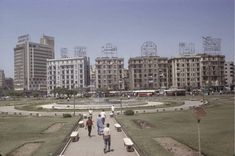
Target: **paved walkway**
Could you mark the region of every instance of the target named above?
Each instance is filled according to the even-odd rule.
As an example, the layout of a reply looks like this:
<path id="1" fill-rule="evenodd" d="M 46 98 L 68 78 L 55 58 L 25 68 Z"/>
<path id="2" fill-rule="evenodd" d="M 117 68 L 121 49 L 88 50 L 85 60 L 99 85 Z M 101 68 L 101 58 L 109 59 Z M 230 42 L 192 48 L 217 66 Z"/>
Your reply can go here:
<path id="1" fill-rule="evenodd" d="M 138 154 L 136 151 L 132 152 L 127 152 L 124 146 L 123 142 L 123 138 L 125 138 L 126 137 L 123 131 L 121 132 L 117 132 L 114 127 L 115 122 L 116 123 L 114 118 L 107 117 L 106 122 L 106 123 L 110 123 L 111 137 L 111 149 L 113 149 L 114 150 L 105 154 L 103 151 L 104 146 L 103 137 L 98 135 L 97 134 L 96 122 L 96 118 L 98 115 L 98 113 L 94 113 L 96 114 L 93 114 L 94 126 L 92 130 L 92 137 L 88 137 L 88 133 L 87 129 L 83 128 L 79 128 L 79 134 L 80 138 L 78 142 L 71 142 L 63 155 L 66 156 L 116 156 L 138 156 Z M 86 119 L 84 119 L 85 123 Z"/>

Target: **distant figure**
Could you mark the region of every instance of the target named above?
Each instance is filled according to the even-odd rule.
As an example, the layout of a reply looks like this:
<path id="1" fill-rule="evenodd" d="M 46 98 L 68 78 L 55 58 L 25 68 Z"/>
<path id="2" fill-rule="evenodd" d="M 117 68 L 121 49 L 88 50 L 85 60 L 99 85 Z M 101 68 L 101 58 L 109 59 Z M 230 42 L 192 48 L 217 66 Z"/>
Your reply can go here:
<path id="1" fill-rule="evenodd" d="M 220 96 L 222 94 L 222 90 L 220 90 Z"/>
<path id="2" fill-rule="evenodd" d="M 100 114 L 102 119 L 103 124 L 105 124 L 106 113 L 104 112 L 104 108 Z"/>
<path id="3" fill-rule="evenodd" d="M 130 99 L 130 95 L 128 95 L 128 99 Z"/>
<path id="4" fill-rule="evenodd" d="M 115 108 L 113 104 L 111 107 L 111 110 L 114 116 L 114 112 Z"/>
<path id="5" fill-rule="evenodd" d="M 104 135 L 103 133 L 104 144 L 105 148 L 104 146 L 104 153 L 105 153 L 109 151 L 110 151 L 111 141 L 111 135 L 109 125 L 109 123 L 107 123 L 105 128 L 104 129 L 104 133 L 103 131 Z M 108 147 L 108 151 L 107 150 L 107 145 Z"/>
<path id="6" fill-rule="evenodd" d="M 89 116 L 87 121 L 86 122 L 86 126 L 88 129 L 88 136 L 91 137 L 91 132 L 93 124 L 93 122 L 90 116 Z"/>
<path id="7" fill-rule="evenodd" d="M 101 115 L 99 113 L 97 120 L 97 131 L 98 135 L 102 135 L 103 133 L 104 125 L 102 121 Z"/>
<path id="8" fill-rule="evenodd" d="M 91 108 L 88 110 L 88 112 L 90 117 L 92 118 L 92 114 L 93 112 Z"/>

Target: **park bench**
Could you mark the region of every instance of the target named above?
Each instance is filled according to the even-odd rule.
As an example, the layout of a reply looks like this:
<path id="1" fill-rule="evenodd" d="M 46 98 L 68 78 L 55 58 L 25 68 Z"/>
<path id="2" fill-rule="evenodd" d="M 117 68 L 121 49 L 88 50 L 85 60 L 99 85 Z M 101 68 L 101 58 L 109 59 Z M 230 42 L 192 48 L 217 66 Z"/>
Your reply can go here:
<path id="1" fill-rule="evenodd" d="M 83 128 L 84 126 L 84 121 L 82 119 L 81 122 L 80 120 L 78 124 L 80 128 Z"/>
<path id="2" fill-rule="evenodd" d="M 119 132 L 121 131 L 121 125 L 117 123 L 115 124 L 114 125 L 115 129 Z"/>
<path id="3" fill-rule="evenodd" d="M 70 136 L 72 141 L 73 142 L 74 142 L 78 141 L 79 135 L 78 131 L 73 131 Z"/>
<path id="4" fill-rule="evenodd" d="M 125 146 L 127 151 L 129 152 L 133 152 L 134 150 L 134 146 L 133 148 L 134 144 L 130 138 L 123 138 L 124 143 L 124 147 Z"/>

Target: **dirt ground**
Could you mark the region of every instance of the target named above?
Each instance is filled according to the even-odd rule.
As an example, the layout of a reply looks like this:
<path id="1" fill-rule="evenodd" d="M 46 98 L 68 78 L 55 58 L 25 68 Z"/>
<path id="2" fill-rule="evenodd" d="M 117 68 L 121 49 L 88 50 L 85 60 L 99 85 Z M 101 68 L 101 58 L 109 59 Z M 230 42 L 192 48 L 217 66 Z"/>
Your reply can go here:
<path id="1" fill-rule="evenodd" d="M 172 153 L 175 156 L 198 156 L 198 151 L 196 151 L 185 145 L 177 141 L 172 138 L 168 137 L 162 137 L 161 138 L 157 138 L 153 139 L 155 140 L 163 147 L 168 151 Z M 201 155 L 203 156 L 202 153 Z"/>
<path id="2" fill-rule="evenodd" d="M 52 133 L 57 131 L 63 127 L 64 125 L 64 123 L 56 123 L 52 124 L 49 128 L 48 126 L 48 129 L 45 130 L 44 133 Z"/>
<path id="3" fill-rule="evenodd" d="M 148 122 L 144 120 L 138 119 L 134 120 L 133 121 L 138 127 L 142 129 L 149 128 L 154 128 L 155 126 Z"/>
<path id="4" fill-rule="evenodd" d="M 21 146 L 15 150 L 15 151 L 8 155 L 11 156 L 31 156 L 34 151 L 35 151 L 41 146 L 42 142 L 37 142 L 33 143 L 27 143 L 22 146 Z"/>

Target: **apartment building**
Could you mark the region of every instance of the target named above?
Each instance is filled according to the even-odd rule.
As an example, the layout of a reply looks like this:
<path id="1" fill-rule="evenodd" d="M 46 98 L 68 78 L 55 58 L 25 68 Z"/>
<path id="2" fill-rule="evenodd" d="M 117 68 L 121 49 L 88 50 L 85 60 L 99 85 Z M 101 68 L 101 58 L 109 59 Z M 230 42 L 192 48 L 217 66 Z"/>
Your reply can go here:
<path id="1" fill-rule="evenodd" d="M 96 88 L 98 89 L 117 90 L 123 90 L 124 88 L 123 72 L 124 68 L 124 60 L 123 58 L 113 57 L 99 57 L 95 59 L 96 73 Z"/>
<path id="2" fill-rule="evenodd" d="M 173 88 L 178 88 L 191 90 L 194 89 L 198 89 L 201 87 L 200 82 L 201 82 L 200 71 L 200 56 L 191 55 L 187 55 L 185 56 L 181 56 L 169 59 L 169 76 L 170 74 L 169 80 L 170 86 Z"/>
<path id="3" fill-rule="evenodd" d="M 200 84 L 202 87 L 203 88 L 210 88 L 217 91 L 223 89 L 223 88 L 225 84 L 224 68 L 225 62 L 225 56 L 216 54 L 215 55 L 211 54 L 199 54 L 196 56 L 200 56 L 200 75 L 201 77 Z"/>
<path id="4" fill-rule="evenodd" d="M 235 89 L 234 88 L 235 80 L 235 73 L 234 75 L 235 69 L 234 62 L 232 61 L 228 61 L 226 62 L 225 63 L 224 68 L 225 82 L 225 86 L 229 88 L 231 90 Z"/>
<path id="5" fill-rule="evenodd" d="M 167 58 L 156 56 L 140 56 L 138 57 L 130 58 L 128 62 L 129 76 L 130 81 L 129 86 L 130 89 L 155 89 L 164 88 L 168 87 L 168 60 Z"/>
<path id="6" fill-rule="evenodd" d="M 224 55 L 201 54 L 200 54 L 196 54 L 198 55 L 194 55 L 182 56 L 169 59 L 170 82 L 170 86 L 174 88 L 183 88 L 189 90 L 203 88 L 210 88 L 216 90 L 220 90 L 224 85 L 224 65 L 225 59 Z"/>
<path id="7" fill-rule="evenodd" d="M 89 86 L 90 82 L 90 61 L 89 57 L 78 57 L 74 58 L 70 58 L 52 59 L 48 59 L 47 62 L 47 94 L 51 94 L 54 89 L 58 87 L 62 88 L 66 88 L 70 90 L 77 89 L 75 90 L 82 91 L 84 90 Z"/>
<path id="8" fill-rule="evenodd" d="M 34 90 L 46 91 L 47 87 L 46 86 L 46 81 L 47 77 L 46 72 L 46 63 L 47 59 L 51 59 L 54 58 L 54 38 L 52 37 L 43 35 L 40 40 L 40 43 L 35 43 L 30 41 L 29 36 L 30 35 L 26 35 L 18 37 L 18 41 L 15 48 L 14 49 L 14 89 L 17 90 L 33 91 Z"/>
<path id="9" fill-rule="evenodd" d="M 96 88 L 96 70 L 95 65 L 91 65 L 90 68 L 90 90 L 91 92 L 95 92 Z"/>
<path id="10" fill-rule="evenodd" d="M 5 77 L 4 70 L 0 70 L 0 88 L 3 88 L 5 85 Z"/>

